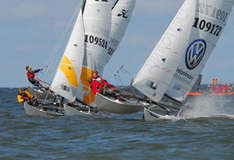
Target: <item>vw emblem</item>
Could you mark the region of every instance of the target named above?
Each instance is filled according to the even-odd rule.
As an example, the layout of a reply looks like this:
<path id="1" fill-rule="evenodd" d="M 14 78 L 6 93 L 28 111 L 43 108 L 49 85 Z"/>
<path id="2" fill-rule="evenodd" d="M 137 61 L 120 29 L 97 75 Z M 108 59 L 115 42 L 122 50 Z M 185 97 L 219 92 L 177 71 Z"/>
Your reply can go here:
<path id="1" fill-rule="evenodd" d="M 200 39 L 193 41 L 189 46 L 187 49 L 185 57 L 185 60 L 187 68 L 191 70 L 197 67 L 200 63 L 204 56 L 206 51 L 207 45 L 205 41 L 206 40 Z"/>

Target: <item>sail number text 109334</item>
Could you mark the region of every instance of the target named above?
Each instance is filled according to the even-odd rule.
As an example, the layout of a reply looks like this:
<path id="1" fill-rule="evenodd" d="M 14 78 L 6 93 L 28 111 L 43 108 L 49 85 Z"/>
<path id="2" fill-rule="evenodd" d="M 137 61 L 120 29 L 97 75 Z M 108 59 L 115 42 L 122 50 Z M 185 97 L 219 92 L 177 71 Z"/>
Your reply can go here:
<path id="1" fill-rule="evenodd" d="M 208 32 L 213 35 L 218 36 L 219 36 L 221 31 L 222 31 L 222 27 L 218 25 L 214 24 L 210 22 L 205 21 L 207 20 L 202 19 L 202 20 L 196 17 L 195 16 L 195 21 L 193 25 L 194 28 L 197 28 L 206 32 Z"/>
<path id="2" fill-rule="evenodd" d="M 90 35 L 85 35 L 85 42 L 88 43 L 100 46 L 106 49 L 108 48 L 108 42 L 105 40 L 96 36 Z"/>

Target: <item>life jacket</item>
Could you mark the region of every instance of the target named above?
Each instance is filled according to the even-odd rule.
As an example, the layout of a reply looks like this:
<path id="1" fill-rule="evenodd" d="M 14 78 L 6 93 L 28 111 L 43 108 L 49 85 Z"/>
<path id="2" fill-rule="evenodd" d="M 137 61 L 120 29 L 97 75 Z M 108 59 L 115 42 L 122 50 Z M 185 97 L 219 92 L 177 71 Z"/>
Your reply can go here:
<path id="1" fill-rule="evenodd" d="M 18 93 L 17 98 L 19 103 L 22 103 L 29 100 L 33 99 L 33 95 L 29 93 L 30 92 L 26 90 L 21 93 Z"/>
<path id="2" fill-rule="evenodd" d="M 28 98 L 27 99 L 27 94 L 24 92 L 20 92 L 22 93 L 18 92 L 17 98 L 19 103 L 21 103 L 25 102 Z"/>
<path id="3" fill-rule="evenodd" d="M 18 94 L 17 97 L 17 99 L 20 104 L 24 102 L 25 100 L 22 95 Z"/>
<path id="4" fill-rule="evenodd" d="M 115 88 L 100 76 L 99 75 L 96 79 L 92 79 L 92 82 L 90 83 L 90 87 L 95 94 L 98 93 L 100 93 L 101 92 L 103 87 L 107 85 L 113 90 Z"/>
<path id="5" fill-rule="evenodd" d="M 27 96 L 29 99 L 33 99 L 33 95 L 27 90 L 24 91 L 24 92 Z"/>
<path id="6" fill-rule="evenodd" d="M 103 79 L 99 76 L 95 79 L 97 85 L 97 89 L 99 89 L 103 88 L 103 87 L 105 84 L 105 80 Z"/>
<path id="7" fill-rule="evenodd" d="M 93 79 L 91 83 L 89 84 L 91 89 L 95 94 L 101 92 L 100 83 L 98 80 L 94 79 Z"/>
<path id="8" fill-rule="evenodd" d="M 30 78 L 34 78 L 35 76 L 35 74 L 33 73 L 31 73 L 27 71 L 26 73 L 27 75 L 28 80 Z"/>

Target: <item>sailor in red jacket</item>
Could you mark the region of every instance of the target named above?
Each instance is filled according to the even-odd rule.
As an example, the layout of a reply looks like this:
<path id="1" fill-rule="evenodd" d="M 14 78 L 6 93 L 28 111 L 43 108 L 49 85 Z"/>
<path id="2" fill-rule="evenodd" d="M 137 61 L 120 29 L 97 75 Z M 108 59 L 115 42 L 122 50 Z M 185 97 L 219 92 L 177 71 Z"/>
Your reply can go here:
<path id="1" fill-rule="evenodd" d="M 28 79 L 34 86 L 41 87 L 39 80 L 38 81 L 35 77 L 35 73 L 37 73 L 43 70 L 43 69 L 32 70 L 30 66 L 26 66 L 26 74 Z"/>
<path id="2" fill-rule="evenodd" d="M 106 87 L 112 90 L 112 91 L 115 90 L 115 87 L 113 86 L 105 80 L 99 75 L 98 74 L 97 70 L 96 72 L 95 70 L 92 74 L 92 76 L 89 80 L 89 83 L 90 87 L 95 94 L 97 93 L 101 93 L 105 87 Z"/>

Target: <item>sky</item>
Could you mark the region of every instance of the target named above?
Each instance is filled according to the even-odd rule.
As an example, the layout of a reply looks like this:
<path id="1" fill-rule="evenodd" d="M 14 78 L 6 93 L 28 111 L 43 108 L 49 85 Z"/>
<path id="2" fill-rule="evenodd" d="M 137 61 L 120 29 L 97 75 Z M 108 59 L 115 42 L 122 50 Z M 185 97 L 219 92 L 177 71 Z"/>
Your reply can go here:
<path id="1" fill-rule="evenodd" d="M 29 65 L 35 68 L 39 68 L 48 64 L 53 67 L 47 68 L 40 74 L 38 75 L 41 79 L 50 80 L 54 73 L 65 47 L 72 28 L 72 24 L 75 16 L 75 11 L 80 7 L 80 0 L 1 0 L 0 11 L 0 46 L 1 50 L 0 67 L 0 87 L 21 87 L 29 84 L 26 78 L 25 71 L 25 66 Z M 127 85 L 137 73 L 151 52 L 173 18 L 183 2 L 183 0 L 137 0 L 137 4 L 127 31 L 125 36 L 118 49 L 106 67 L 104 73 L 104 78 L 114 84 Z M 203 83 L 209 83 L 213 77 L 218 78 L 221 83 L 234 83 L 234 77 L 234 13 L 232 13 L 227 26 L 221 37 L 217 46 L 211 56 L 203 72 Z M 114 76 L 122 65 L 124 68 L 117 74 L 118 78 Z"/>

